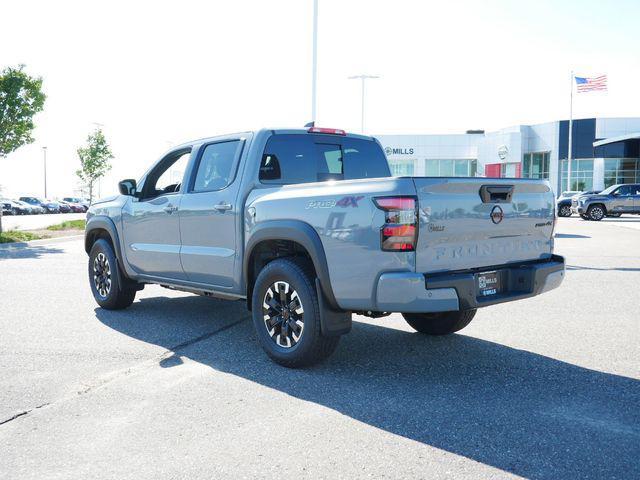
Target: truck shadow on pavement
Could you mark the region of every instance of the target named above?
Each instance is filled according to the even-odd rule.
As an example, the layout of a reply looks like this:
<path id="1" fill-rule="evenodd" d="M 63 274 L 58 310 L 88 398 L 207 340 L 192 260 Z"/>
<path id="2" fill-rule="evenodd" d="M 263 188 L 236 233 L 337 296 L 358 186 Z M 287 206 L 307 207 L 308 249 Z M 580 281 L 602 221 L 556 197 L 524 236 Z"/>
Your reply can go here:
<path id="1" fill-rule="evenodd" d="M 65 251 L 59 248 L 47 246 L 9 246 L 5 245 L 0 247 L 0 261 L 7 259 L 20 259 L 39 258 L 48 254 L 62 253 Z"/>
<path id="2" fill-rule="evenodd" d="M 323 365 L 303 370 L 289 370 L 271 363 L 255 341 L 252 323 L 242 302 L 226 302 L 202 298 L 144 298 L 122 313 L 96 309 L 97 318 L 109 327 L 137 339 L 163 346 L 175 353 L 161 361 L 161 367 L 171 368 L 182 363 L 183 357 L 331 409 L 374 427 L 528 478 L 640 478 L 640 382 L 634 379 L 584 368 L 537 354 L 460 334 L 443 337 L 432 337 L 384 327 L 384 319 L 377 320 L 375 325 L 355 321 L 351 334 L 343 337 L 336 353 Z"/>
<path id="3" fill-rule="evenodd" d="M 640 272 L 640 267 L 595 267 L 589 266 L 571 265 L 567 265 L 566 268 L 568 270 L 582 270 L 605 271 L 619 271 L 636 272 Z"/>
<path id="4" fill-rule="evenodd" d="M 556 233 L 554 238 L 573 238 L 588 239 L 592 237 L 584 235 L 576 234 Z"/>

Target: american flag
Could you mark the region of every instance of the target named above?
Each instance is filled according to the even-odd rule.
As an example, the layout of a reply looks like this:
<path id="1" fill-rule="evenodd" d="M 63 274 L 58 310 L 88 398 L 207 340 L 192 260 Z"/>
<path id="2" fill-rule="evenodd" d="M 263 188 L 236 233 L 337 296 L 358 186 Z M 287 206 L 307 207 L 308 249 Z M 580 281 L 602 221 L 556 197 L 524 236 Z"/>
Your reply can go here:
<path id="1" fill-rule="evenodd" d="M 607 91 L 607 75 L 604 75 L 596 77 L 581 77 L 575 76 L 577 92 L 580 93 L 594 91 Z"/>

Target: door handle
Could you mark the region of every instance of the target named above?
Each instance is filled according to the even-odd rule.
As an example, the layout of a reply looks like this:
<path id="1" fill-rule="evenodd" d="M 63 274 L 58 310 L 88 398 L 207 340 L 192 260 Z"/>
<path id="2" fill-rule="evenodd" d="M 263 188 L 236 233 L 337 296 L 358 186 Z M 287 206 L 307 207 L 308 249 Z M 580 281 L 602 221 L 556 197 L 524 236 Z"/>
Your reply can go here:
<path id="1" fill-rule="evenodd" d="M 176 206 L 172 206 L 170 205 L 166 207 L 163 210 L 169 214 L 172 214 L 173 212 L 178 210 L 178 207 Z"/>
<path id="2" fill-rule="evenodd" d="M 232 205 L 228 203 L 222 202 L 220 203 L 215 205 L 214 208 L 215 209 L 221 212 L 225 211 L 230 210 L 232 209 Z"/>

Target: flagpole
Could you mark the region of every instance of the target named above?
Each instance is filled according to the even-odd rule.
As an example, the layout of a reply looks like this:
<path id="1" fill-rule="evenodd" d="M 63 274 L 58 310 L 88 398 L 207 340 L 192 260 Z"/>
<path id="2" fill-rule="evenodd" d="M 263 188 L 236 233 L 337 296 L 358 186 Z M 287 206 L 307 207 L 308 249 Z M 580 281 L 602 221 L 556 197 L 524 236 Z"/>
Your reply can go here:
<path id="1" fill-rule="evenodd" d="M 570 116 L 569 123 L 568 146 L 568 166 L 567 171 L 568 175 L 567 182 L 567 191 L 571 191 L 571 171 L 572 149 L 572 130 L 573 116 L 572 112 L 573 104 L 573 93 L 574 73 L 575 72 L 571 71 L 570 90 Z"/>

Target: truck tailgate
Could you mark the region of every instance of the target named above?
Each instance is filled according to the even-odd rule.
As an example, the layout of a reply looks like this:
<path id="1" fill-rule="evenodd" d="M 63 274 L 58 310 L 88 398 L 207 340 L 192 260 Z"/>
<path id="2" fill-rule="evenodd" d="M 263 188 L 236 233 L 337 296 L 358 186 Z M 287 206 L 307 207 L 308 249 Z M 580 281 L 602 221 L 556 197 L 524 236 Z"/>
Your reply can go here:
<path id="1" fill-rule="evenodd" d="M 553 249 L 552 235 L 555 211 L 553 194 L 546 180 L 469 178 L 438 178 L 414 177 L 418 197 L 420 222 L 416 255 L 416 272 L 427 273 L 445 271 L 475 269 L 551 257 Z"/>

